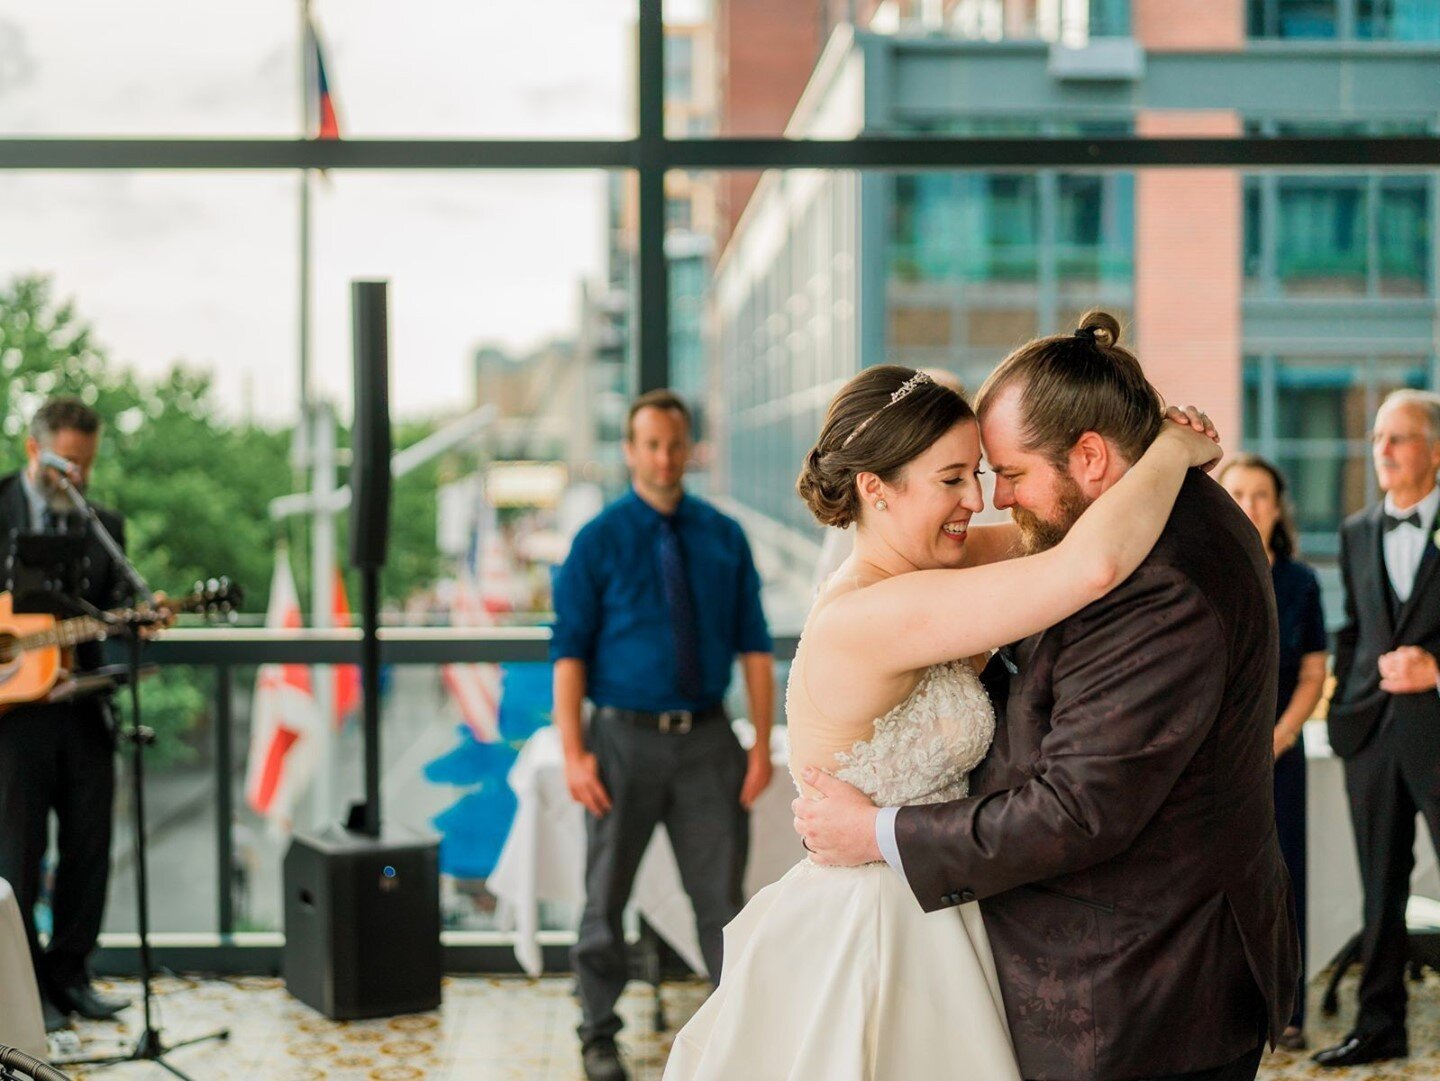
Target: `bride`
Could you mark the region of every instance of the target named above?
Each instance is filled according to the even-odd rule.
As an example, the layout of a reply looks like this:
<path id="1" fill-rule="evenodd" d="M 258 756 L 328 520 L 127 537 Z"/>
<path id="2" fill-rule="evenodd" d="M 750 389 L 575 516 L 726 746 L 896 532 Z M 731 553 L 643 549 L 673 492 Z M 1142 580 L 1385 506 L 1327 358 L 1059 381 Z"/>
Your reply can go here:
<path id="1" fill-rule="evenodd" d="M 1200 413 L 1177 411 L 1139 462 L 1089 508 L 1064 540 L 1048 551 L 1015 560 L 1016 526 L 968 526 L 982 508 L 979 431 L 973 411 L 960 395 L 905 367 L 879 366 L 864 370 L 837 393 L 796 487 L 821 524 L 857 527 L 853 553 L 822 587 L 806 622 L 786 687 L 792 773 L 803 795 L 816 796 L 799 778 L 813 764 L 856 786 L 880 806 L 949 801 L 967 795 L 969 773 L 987 753 L 995 718 L 977 673 L 986 652 L 1053 625 L 1100 598 L 1133 572 L 1159 538 L 1188 468 L 1213 463 L 1221 454 Z M 725 931 L 725 969 L 717 989 L 675 1039 L 664 1081 L 903 1081 L 956 1076 L 993 1081 L 1019 1081 L 996 974 L 978 905 L 924 914 L 901 876 L 882 863 L 852 868 L 823 867 L 806 860 L 756 895 Z"/>

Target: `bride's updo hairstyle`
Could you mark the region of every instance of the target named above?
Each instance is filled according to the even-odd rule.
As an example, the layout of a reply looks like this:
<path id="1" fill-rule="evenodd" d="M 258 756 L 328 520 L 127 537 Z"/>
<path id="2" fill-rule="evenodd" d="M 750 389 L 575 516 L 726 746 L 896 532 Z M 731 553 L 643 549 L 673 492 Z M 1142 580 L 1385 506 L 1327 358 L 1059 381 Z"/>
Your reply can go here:
<path id="1" fill-rule="evenodd" d="M 855 478 L 866 471 L 893 486 L 904 467 L 928 449 L 956 424 L 976 417 L 963 395 L 912 369 L 890 364 L 864 369 L 838 392 L 829 408 L 817 442 L 807 454 L 795 488 L 818 521 L 827 526 L 845 527 L 859 519 L 861 504 Z"/>

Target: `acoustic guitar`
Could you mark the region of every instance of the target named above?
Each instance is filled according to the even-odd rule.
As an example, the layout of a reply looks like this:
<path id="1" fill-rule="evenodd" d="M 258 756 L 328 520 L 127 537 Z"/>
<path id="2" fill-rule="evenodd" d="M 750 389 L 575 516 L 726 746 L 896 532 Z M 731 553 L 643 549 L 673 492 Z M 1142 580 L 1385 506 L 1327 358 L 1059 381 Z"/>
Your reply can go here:
<path id="1" fill-rule="evenodd" d="M 15 614 L 10 592 L 0 593 L 0 710 L 41 700 L 51 693 L 66 662 L 66 654 L 80 643 L 103 640 L 115 631 L 117 624 L 158 624 L 164 621 L 158 612 L 146 609 L 119 609 L 105 613 L 106 619 L 89 616 L 61 619 L 45 614 Z M 194 591 L 185 597 L 167 600 L 165 606 L 171 613 L 198 612 L 208 615 L 230 614 L 238 610 L 242 591 L 224 578 L 196 584 Z"/>

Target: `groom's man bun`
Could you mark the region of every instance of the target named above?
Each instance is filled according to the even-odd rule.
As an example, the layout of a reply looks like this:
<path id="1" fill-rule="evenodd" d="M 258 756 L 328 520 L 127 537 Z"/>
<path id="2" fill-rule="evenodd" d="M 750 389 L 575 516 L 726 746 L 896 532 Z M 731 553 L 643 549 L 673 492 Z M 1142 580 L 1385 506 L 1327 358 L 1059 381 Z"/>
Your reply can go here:
<path id="1" fill-rule="evenodd" d="M 830 406 L 817 441 L 807 455 L 796 483 L 797 492 L 821 524 L 843 528 L 858 520 L 862 508 L 855 477 L 864 472 L 874 473 L 888 484 L 895 485 L 903 468 L 925 451 L 956 424 L 976 416 L 962 394 L 913 369 L 894 365 L 882 365 L 865 369 L 840 389 Z"/>
<path id="2" fill-rule="evenodd" d="M 1011 387 L 1019 387 L 1023 450 L 1044 455 L 1061 468 L 1065 468 L 1070 450 L 1085 431 L 1093 431 L 1111 441 L 1131 463 L 1139 459 L 1161 429 L 1163 406 L 1161 395 L 1146 379 L 1136 356 L 1120 345 L 1122 329 L 1118 320 L 1108 312 L 1093 309 L 1082 315 L 1074 332 L 1033 340 L 1011 353 L 987 379 L 977 395 L 976 408 L 981 417 Z"/>

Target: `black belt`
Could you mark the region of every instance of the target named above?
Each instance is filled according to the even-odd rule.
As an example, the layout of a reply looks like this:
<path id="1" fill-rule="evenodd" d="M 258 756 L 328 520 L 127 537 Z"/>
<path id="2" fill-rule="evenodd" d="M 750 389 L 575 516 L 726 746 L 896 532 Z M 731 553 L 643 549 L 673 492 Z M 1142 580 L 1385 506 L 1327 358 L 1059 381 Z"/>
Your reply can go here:
<path id="1" fill-rule="evenodd" d="M 669 734 L 686 734 L 696 725 L 727 718 L 722 705 L 714 705 L 697 711 L 683 710 L 669 710 L 656 713 L 608 706 L 597 707 L 596 714 L 597 718 L 619 720 L 636 727 L 652 729 Z"/>

